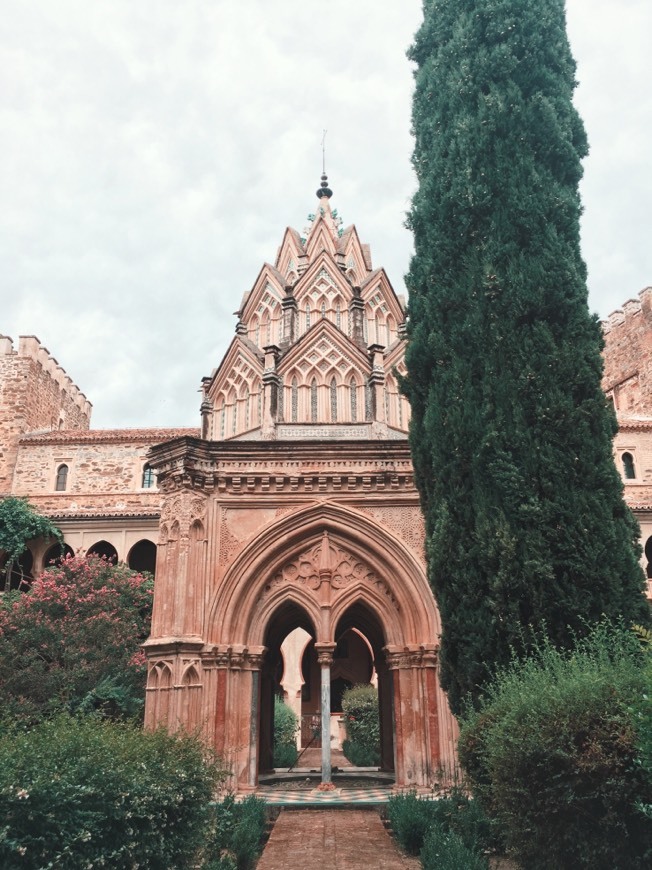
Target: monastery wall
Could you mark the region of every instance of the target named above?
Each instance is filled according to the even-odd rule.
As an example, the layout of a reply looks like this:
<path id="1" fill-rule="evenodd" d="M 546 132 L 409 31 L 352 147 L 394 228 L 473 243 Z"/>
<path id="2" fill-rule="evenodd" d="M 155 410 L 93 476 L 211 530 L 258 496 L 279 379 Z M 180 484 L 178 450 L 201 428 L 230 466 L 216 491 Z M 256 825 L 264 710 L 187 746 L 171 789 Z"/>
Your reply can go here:
<path id="1" fill-rule="evenodd" d="M 19 437 L 26 432 L 66 429 L 71 430 L 88 430 L 90 424 L 91 404 L 35 336 L 20 336 L 18 350 L 14 349 L 12 339 L 0 335 L 0 493 L 11 491 Z"/>
<path id="2" fill-rule="evenodd" d="M 155 479 L 144 479 L 144 470 L 147 463 L 147 452 L 153 445 L 184 434 L 198 435 L 198 429 L 148 429 L 144 430 L 101 430 L 82 432 L 55 432 L 27 435 L 19 440 L 12 492 L 19 496 L 26 496 L 37 509 L 53 516 L 88 515 L 110 515 L 157 514 L 160 509 L 160 498 Z M 68 468 L 64 491 L 56 491 L 57 473 L 63 464 Z"/>
<path id="3" fill-rule="evenodd" d="M 613 398 L 615 408 L 619 415 L 652 415 L 652 286 L 641 290 L 638 298 L 628 300 L 621 309 L 615 311 L 602 323 L 605 342 L 603 387 L 607 395 Z"/>

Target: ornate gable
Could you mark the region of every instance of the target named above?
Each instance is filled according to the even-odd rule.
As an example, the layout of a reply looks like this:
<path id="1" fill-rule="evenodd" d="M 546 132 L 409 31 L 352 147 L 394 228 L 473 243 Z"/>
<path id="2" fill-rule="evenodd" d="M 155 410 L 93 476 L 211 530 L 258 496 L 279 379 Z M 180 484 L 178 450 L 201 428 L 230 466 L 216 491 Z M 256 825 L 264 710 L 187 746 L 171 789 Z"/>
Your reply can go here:
<path id="1" fill-rule="evenodd" d="M 387 276 L 384 269 L 380 268 L 369 274 L 361 286 L 361 295 L 365 305 L 366 337 L 368 344 L 379 344 L 385 347 L 391 346 L 399 336 L 399 328 L 404 321 L 404 312 Z"/>
<path id="2" fill-rule="evenodd" d="M 239 312 L 240 320 L 239 330 L 246 328 L 245 334 L 257 347 L 261 349 L 268 345 L 279 343 L 281 335 L 281 319 L 282 303 L 285 293 L 285 285 L 283 277 L 277 269 L 265 262 L 251 291 L 247 295 Z"/>
<path id="3" fill-rule="evenodd" d="M 308 262 L 306 253 L 302 243 L 300 235 L 297 230 L 287 227 L 283 239 L 276 258 L 275 267 L 283 277 L 286 285 L 294 285 L 302 271 L 304 271 Z"/>
<path id="4" fill-rule="evenodd" d="M 212 440 L 226 440 L 260 428 L 262 417 L 262 397 L 263 355 L 250 341 L 240 336 L 236 336 L 220 366 L 213 374 L 209 384 L 205 384 L 205 400 L 208 404 L 206 413 L 210 412 L 210 424 L 206 436 Z"/>
<path id="5" fill-rule="evenodd" d="M 282 391 L 283 418 L 285 422 L 300 423 L 360 423 L 366 419 L 367 385 L 371 370 L 370 360 L 361 350 L 326 318 L 321 318 L 280 361 L 277 369 Z"/>
<path id="6" fill-rule="evenodd" d="M 368 251 L 368 247 L 361 244 L 357 231 L 353 224 L 344 231 L 338 246 L 337 253 L 343 269 L 347 277 L 352 284 L 358 286 L 362 284 L 371 270 L 371 261 Z M 364 248 L 367 248 L 366 257 Z"/>

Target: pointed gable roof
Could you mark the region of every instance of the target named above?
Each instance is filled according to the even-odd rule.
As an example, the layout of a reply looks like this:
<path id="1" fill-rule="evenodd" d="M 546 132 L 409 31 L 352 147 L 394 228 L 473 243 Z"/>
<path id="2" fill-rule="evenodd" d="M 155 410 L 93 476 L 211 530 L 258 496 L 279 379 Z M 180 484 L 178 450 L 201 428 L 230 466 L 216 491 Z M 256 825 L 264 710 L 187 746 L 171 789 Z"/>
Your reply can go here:
<path id="1" fill-rule="evenodd" d="M 323 378 L 336 369 L 343 377 L 354 371 L 366 377 L 371 371 L 371 363 L 367 355 L 334 325 L 326 318 L 320 318 L 287 352 L 278 365 L 278 371 L 281 377 L 296 369 L 300 370 L 306 378 L 319 371 Z"/>
<path id="2" fill-rule="evenodd" d="M 385 270 L 381 267 L 370 273 L 361 284 L 361 295 L 366 304 L 373 308 L 379 305 L 387 307 L 387 313 L 391 313 L 399 325 L 405 318 L 405 313 L 402 305 L 390 282 Z"/>
<path id="3" fill-rule="evenodd" d="M 338 260 L 342 263 L 343 268 L 347 271 L 353 269 L 355 273 L 358 285 L 364 280 L 366 275 L 371 271 L 371 259 L 368 245 L 363 245 L 360 240 L 355 225 L 351 225 L 344 230 L 337 247 Z"/>
<path id="4" fill-rule="evenodd" d="M 206 395 L 213 401 L 222 393 L 226 393 L 233 387 L 238 390 L 243 380 L 262 379 L 264 363 L 264 355 L 250 340 L 243 336 L 237 334 L 233 339 L 230 346 L 218 367 L 211 373 L 211 382 Z"/>
<path id="5" fill-rule="evenodd" d="M 300 278 L 294 288 L 294 295 L 298 303 L 308 295 L 312 293 L 322 285 L 321 289 L 326 293 L 331 288 L 330 294 L 335 295 L 339 293 L 348 302 L 354 294 L 351 286 L 338 267 L 333 256 L 325 251 L 321 251 L 309 267 Z"/>
<path id="6" fill-rule="evenodd" d="M 268 263 L 264 263 L 251 290 L 243 295 L 240 309 L 236 313 L 242 322 L 246 324 L 262 302 L 269 304 L 273 301 L 280 304 L 284 296 L 285 288 L 285 280 L 283 276 L 275 267 Z M 266 296 L 271 297 L 266 300 Z"/>
<path id="7" fill-rule="evenodd" d="M 297 230 L 287 226 L 282 241 L 277 254 L 276 260 L 274 265 L 278 272 L 283 275 L 286 282 L 288 275 L 292 272 L 299 274 L 300 268 L 306 261 L 306 252 L 301 240 L 301 236 Z"/>

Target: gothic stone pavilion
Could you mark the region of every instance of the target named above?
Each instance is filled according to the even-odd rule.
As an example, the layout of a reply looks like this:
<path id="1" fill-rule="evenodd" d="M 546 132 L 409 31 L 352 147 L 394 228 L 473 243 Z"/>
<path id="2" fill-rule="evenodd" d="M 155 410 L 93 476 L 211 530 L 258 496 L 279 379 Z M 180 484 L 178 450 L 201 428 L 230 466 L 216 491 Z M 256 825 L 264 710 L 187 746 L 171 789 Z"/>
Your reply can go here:
<path id="1" fill-rule="evenodd" d="M 454 765 L 455 724 L 437 680 L 438 612 L 425 576 L 423 527 L 406 438 L 409 408 L 399 393 L 396 373 L 404 372 L 401 330 L 405 310 L 382 269 L 373 269 L 368 246 L 361 244 L 354 226 L 343 231 L 324 178 L 318 194 L 318 209 L 304 235 L 287 228 L 274 265 L 265 265 L 241 304 L 235 338 L 217 370 L 203 381 L 201 429 L 90 430 L 91 405 L 35 336 L 21 337 L 17 352 L 9 338 L 0 336 L 0 494 L 25 496 L 62 529 L 68 550 L 98 553 L 156 573 L 152 634 L 146 644 L 149 666 L 146 725 L 198 729 L 232 766 L 237 787 L 246 792 L 272 763 L 273 696 L 280 688 L 306 722 L 305 744 L 316 718 L 322 720 L 323 779 L 329 779 L 329 749 L 341 739 L 340 698 L 347 684 L 373 680 L 379 688 L 383 768 L 394 771 L 397 785 L 426 785 Z M 613 400 L 621 425 L 613 450 L 625 484 L 625 496 L 641 524 L 645 569 L 652 578 L 652 288 L 647 288 L 605 322 L 605 391 Z M 31 541 L 20 562 L 26 577 L 37 576 L 54 554 L 47 541 Z"/>
<path id="2" fill-rule="evenodd" d="M 331 708 L 338 710 L 343 686 L 374 677 L 378 684 L 383 768 L 395 771 L 397 784 L 430 785 L 440 769 L 452 766 L 455 724 L 437 680 L 438 612 L 425 574 L 423 527 L 407 442 L 409 406 L 398 390 L 397 373 L 403 372 L 403 303 L 395 294 L 383 269 L 373 269 L 368 246 L 361 244 L 355 226 L 343 230 L 323 176 L 317 211 L 304 235 L 287 228 L 274 265 L 265 264 L 241 304 L 235 338 L 217 370 L 203 380 L 202 437 L 179 437 L 151 449 L 149 461 L 157 473 L 162 502 L 152 635 L 145 645 L 150 664 L 145 721 L 150 728 L 163 721 L 201 728 L 207 739 L 231 764 L 240 790 L 255 788 L 259 771 L 272 767 L 273 702 L 291 656 L 301 663 L 302 714 L 321 716 L 322 778 L 330 779 Z M 304 650 L 281 648 L 286 636 L 301 628 Z"/>

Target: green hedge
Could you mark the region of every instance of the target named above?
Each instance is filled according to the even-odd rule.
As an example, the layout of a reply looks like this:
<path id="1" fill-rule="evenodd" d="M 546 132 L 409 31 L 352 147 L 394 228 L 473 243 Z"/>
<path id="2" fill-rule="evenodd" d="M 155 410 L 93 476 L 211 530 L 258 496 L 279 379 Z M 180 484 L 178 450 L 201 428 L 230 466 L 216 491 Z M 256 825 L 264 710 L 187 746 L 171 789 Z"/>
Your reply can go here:
<path id="1" fill-rule="evenodd" d="M 376 688 L 369 684 L 360 684 L 344 691 L 342 699 L 342 710 L 344 714 L 347 734 L 347 738 L 343 744 L 343 751 L 345 756 L 353 765 L 375 767 L 380 764 L 380 728 L 378 706 L 378 694 Z"/>
<path id="2" fill-rule="evenodd" d="M 149 733 L 132 726 L 108 723 L 95 717 L 72 718 L 63 715 L 26 730 L 4 725 L 0 751 L 0 866 L 6 870 L 44 870 L 48 868 L 92 868 L 170 870 L 195 867 L 195 856 L 205 840 L 210 811 L 209 803 L 223 775 L 217 763 L 207 759 L 198 741 L 183 735 L 171 736 L 161 731 Z"/>
<path id="3" fill-rule="evenodd" d="M 298 750 L 296 744 L 296 736 L 299 729 L 298 717 L 292 709 L 283 701 L 277 697 L 274 706 L 274 746 L 273 759 L 274 767 L 292 767 L 298 758 Z"/>
<path id="4" fill-rule="evenodd" d="M 430 832 L 435 828 L 438 832 L 428 848 L 428 855 L 434 854 L 432 845 L 436 843 L 436 850 L 449 848 L 452 853 L 456 852 L 457 837 L 468 852 L 480 855 L 487 851 L 495 851 L 502 848 L 502 844 L 495 834 L 495 829 L 480 807 L 477 801 L 467 796 L 458 789 L 453 789 L 446 794 L 436 799 L 420 797 L 413 791 L 391 795 L 388 801 L 387 816 L 393 833 L 403 850 L 409 854 L 416 855 L 422 853 Z M 455 834 L 454 838 L 442 845 L 442 837 L 450 833 Z"/>
<path id="5" fill-rule="evenodd" d="M 529 870 L 588 868 L 592 870 L 632 870 L 652 866 L 652 821 L 641 809 L 651 802 L 652 773 L 641 752 L 637 706 L 652 688 L 645 671 L 639 645 L 631 633 L 601 625 L 590 638 L 580 643 L 574 653 L 560 653 L 545 644 L 532 659 L 514 665 L 497 678 L 484 705 L 463 724 L 460 741 L 460 758 L 476 793 L 504 831 L 510 852 Z"/>
<path id="6" fill-rule="evenodd" d="M 209 833 L 206 839 L 205 858 L 201 870 L 250 870 L 255 866 L 266 830 L 266 801 L 251 795 L 240 802 L 236 802 L 233 796 L 229 795 L 223 800 L 213 805 L 209 823 Z"/>

